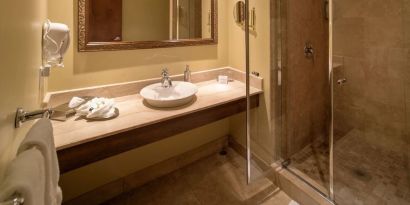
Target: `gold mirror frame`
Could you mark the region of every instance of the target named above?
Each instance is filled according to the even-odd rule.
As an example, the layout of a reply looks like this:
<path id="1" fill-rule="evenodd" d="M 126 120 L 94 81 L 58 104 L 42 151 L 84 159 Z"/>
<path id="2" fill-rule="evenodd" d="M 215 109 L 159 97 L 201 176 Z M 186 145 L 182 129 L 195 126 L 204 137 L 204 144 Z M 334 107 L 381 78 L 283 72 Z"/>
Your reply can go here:
<path id="1" fill-rule="evenodd" d="M 110 42 L 91 42 L 89 41 L 87 29 L 89 28 L 87 17 L 89 13 L 87 6 L 90 0 L 78 0 L 78 52 L 105 51 L 127 50 L 144 49 L 160 48 L 173 47 L 195 46 L 204 45 L 213 45 L 218 43 L 218 17 L 217 0 L 211 0 L 211 26 L 211 38 L 203 39 L 188 39 L 170 40 L 148 41 L 132 41 Z"/>

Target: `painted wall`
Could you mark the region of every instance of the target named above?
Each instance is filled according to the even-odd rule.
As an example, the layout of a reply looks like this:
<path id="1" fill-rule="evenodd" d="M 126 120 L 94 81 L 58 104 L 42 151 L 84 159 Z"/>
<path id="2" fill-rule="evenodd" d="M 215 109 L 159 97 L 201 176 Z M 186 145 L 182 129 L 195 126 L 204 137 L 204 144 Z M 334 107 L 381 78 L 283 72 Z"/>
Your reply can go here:
<path id="1" fill-rule="evenodd" d="M 47 13 L 47 5 L 46 0 L 31 0 L 29 1 L 2 1 L 0 11 L 0 91 L 2 98 L 0 102 L 0 182 L 2 180 L 5 168 L 12 158 L 14 158 L 17 148 L 32 123 L 25 123 L 22 128 L 14 129 L 14 120 L 16 108 L 20 106 L 28 110 L 39 109 L 39 94 L 38 90 L 39 82 L 38 70 L 41 65 L 41 43 L 42 23 L 45 21 Z"/>
<path id="2" fill-rule="evenodd" d="M 72 29 L 71 36 L 73 40 L 65 59 L 65 68 L 52 70 L 49 82 L 49 91 L 54 91 L 115 83 L 151 78 L 160 76 L 161 69 L 165 67 L 169 68 L 171 74 L 179 74 L 183 73 L 186 64 L 191 64 L 192 71 L 196 71 L 219 67 L 228 65 L 228 44 L 227 37 L 228 31 L 226 25 L 227 18 L 230 13 L 226 13 L 226 1 L 219 1 L 219 41 L 218 45 L 156 49 L 149 49 L 126 51 L 102 52 L 77 52 L 77 0 L 71 1 L 65 1 L 49 0 L 49 18 L 54 21 L 65 23 Z"/>
<path id="3" fill-rule="evenodd" d="M 70 172 L 62 176 L 60 184 L 61 184 L 64 196 L 64 201 L 77 196 L 88 191 L 92 190 L 97 187 L 133 173 L 137 171 L 186 152 L 217 139 L 229 135 L 229 119 L 224 119 L 224 120 L 212 123 L 202 127 L 192 130 L 186 132 L 130 151 L 92 164 Z"/>
<path id="4" fill-rule="evenodd" d="M 169 20 L 170 16 L 169 0 L 123 0 L 123 23 L 122 27 L 123 41 L 139 41 L 162 40 L 169 40 Z"/>
<path id="5" fill-rule="evenodd" d="M 48 89 L 52 91 L 114 83 L 157 77 L 164 66 L 169 67 L 171 73 L 182 73 L 186 64 L 190 64 L 193 71 L 202 70 L 229 65 L 244 70 L 245 59 L 244 44 L 244 30 L 237 26 L 232 16 L 235 0 L 218 1 L 218 21 L 219 41 L 218 45 L 206 46 L 157 49 L 107 52 L 77 53 L 76 40 L 76 2 L 49 0 L 49 18 L 53 20 L 68 24 L 73 30 L 73 46 L 69 51 L 65 62 L 66 66 L 62 69 L 56 69 L 52 71 Z M 143 148 L 131 151 L 63 175 L 62 182 L 65 200 L 72 198 L 101 185 L 153 164 L 181 153 L 185 150 L 192 149 L 223 135 L 232 134 L 236 140 L 244 144 L 244 118 L 243 114 L 170 138 L 166 141 L 162 141 Z M 261 106 L 252 112 L 253 149 L 268 163 L 273 161 L 275 149 L 275 142 L 271 132 L 277 128 L 271 126 L 273 116 L 269 115 L 272 105 L 270 97 L 276 87 L 271 88 L 270 53 L 270 0 L 256 0 L 251 2 L 252 7 L 256 8 L 257 21 L 256 30 L 251 36 L 251 70 L 259 72 L 264 79 L 264 94 L 261 98 Z M 158 154 L 157 150 L 162 150 L 166 146 L 169 151 L 163 154 Z"/>
<path id="6" fill-rule="evenodd" d="M 183 73 L 186 64 L 191 65 L 192 71 L 197 71 L 224 66 L 228 66 L 227 15 L 226 1 L 219 1 L 219 14 L 218 19 L 219 41 L 218 45 L 156 49 L 134 50 L 130 51 L 98 52 L 81 53 L 77 52 L 76 24 L 77 20 L 77 1 L 67 1 L 49 0 L 48 6 L 49 18 L 53 21 L 65 23 L 72 29 L 72 44 L 66 56 L 64 68 L 52 70 L 49 82 L 49 91 L 53 91 L 100 85 L 145 79 L 159 76 L 162 68 L 168 67 L 172 74 Z M 229 120 L 225 119 L 205 126 L 132 151 L 124 153 L 65 174 L 60 178 L 65 201 L 80 195 L 97 187 L 144 168 L 192 149 L 229 134 Z"/>
<path id="7" fill-rule="evenodd" d="M 342 58 L 343 67 L 335 71 L 335 79 L 344 78 L 348 80 L 344 87 L 335 87 L 335 122 L 336 134 L 341 137 L 353 129 L 358 129 L 369 135 L 369 140 L 376 140 L 382 144 L 391 145 L 391 149 L 410 155 L 409 143 L 404 148 L 405 142 L 410 143 L 410 23 L 410 1 L 381 1 L 383 0 L 344 2 L 346 1 L 335 0 L 334 10 L 334 54 Z"/>
<path id="8" fill-rule="evenodd" d="M 14 69 L 1 69 L 2 95 L 8 97 L 1 102 L 1 128 L 0 146 L 1 150 L 0 173 L 4 170 L 5 165 L 9 162 L 13 155 L 17 146 L 30 124 L 26 124 L 22 129 L 14 130 L 12 122 L 14 116 L 15 108 L 19 105 L 27 109 L 36 109 L 38 105 L 38 69 L 40 65 L 40 48 L 41 26 L 48 11 L 48 17 L 53 21 L 65 23 L 72 29 L 72 34 L 73 43 L 65 58 L 65 68 L 53 70 L 49 82 L 49 91 L 61 90 L 156 77 L 162 67 L 169 66 L 172 73 L 182 73 L 185 64 L 189 63 L 194 71 L 229 65 L 243 66 L 237 58 L 243 59 L 243 52 L 228 56 L 228 49 L 235 49 L 234 41 L 230 41 L 230 46 L 228 48 L 228 19 L 233 22 L 233 18 L 229 15 L 232 7 L 227 7 L 226 1 L 219 1 L 219 44 L 211 46 L 190 47 L 127 51 L 90 53 L 78 53 L 76 43 L 76 25 L 77 19 L 75 15 L 77 2 L 50 0 L 48 1 L 25 3 L 24 7 L 18 3 L 10 3 L 1 7 L 1 14 L 5 16 L 0 19 L 1 33 L 1 39 L 7 39 L 0 50 L 2 67 Z M 156 163 L 194 148 L 220 137 L 229 134 L 230 122 L 228 118 L 153 144 L 111 158 L 74 171 L 62 176 L 61 182 L 64 192 L 64 200 L 69 199 L 115 179 Z M 252 58 L 256 60 L 266 57 L 264 63 L 255 65 L 255 70 L 260 72 L 268 80 L 268 58 L 268 45 L 265 41 L 260 57 L 255 53 Z M 269 35 L 261 31 L 260 38 L 255 48 L 263 44 L 263 39 L 267 39 Z M 9 7 L 28 8 L 25 12 L 14 13 Z M 232 28 L 231 36 L 239 40 L 244 32 L 236 33 Z M 13 19 L 17 21 L 5 21 L 5 19 Z M 13 84 L 13 89 L 3 89 L 9 87 Z M 262 109 L 268 109 L 266 105 L 262 105 Z M 267 9 L 260 13 L 266 15 Z M 16 81 L 17 77 L 23 80 Z M 266 22 L 260 24 L 267 26 Z M 161 149 L 161 155 L 157 151 Z"/>

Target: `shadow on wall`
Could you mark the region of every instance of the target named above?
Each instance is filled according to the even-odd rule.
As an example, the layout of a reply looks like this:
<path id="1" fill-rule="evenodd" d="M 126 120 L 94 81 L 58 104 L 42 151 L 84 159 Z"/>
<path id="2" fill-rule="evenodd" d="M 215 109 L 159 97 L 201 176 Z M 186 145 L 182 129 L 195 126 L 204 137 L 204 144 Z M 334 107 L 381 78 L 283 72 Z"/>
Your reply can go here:
<path id="1" fill-rule="evenodd" d="M 141 70 L 145 68 L 142 66 L 171 63 L 191 61 L 210 60 L 218 58 L 218 50 L 217 45 L 208 45 L 210 46 L 189 47 L 171 48 L 149 49 L 122 51 L 89 52 L 74 52 L 74 74 L 78 74 L 110 70 L 114 70 L 132 67 L 137 67 L 141 66 Z M 77 51 L 77 45 L 75 45 L 76 49 Z"/>

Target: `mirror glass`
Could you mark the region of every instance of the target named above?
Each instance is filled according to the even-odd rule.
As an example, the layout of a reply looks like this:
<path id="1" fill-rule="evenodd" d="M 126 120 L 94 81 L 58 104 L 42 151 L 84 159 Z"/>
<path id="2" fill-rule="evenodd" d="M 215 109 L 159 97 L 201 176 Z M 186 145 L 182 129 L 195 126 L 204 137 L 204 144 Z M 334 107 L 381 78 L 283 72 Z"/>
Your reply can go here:
<path id="1" fill-rule="evenodd" d="M 212 15 L 213 13 L 212 0 L 88 0 L 86 10 L 88 14 L 86 24 L 87 34 L 87 42 L 130 42 L 153 41 L 165 41 L 185 39 L 209 39 L 213 37 L 212 32 L 213 20 Z"/>

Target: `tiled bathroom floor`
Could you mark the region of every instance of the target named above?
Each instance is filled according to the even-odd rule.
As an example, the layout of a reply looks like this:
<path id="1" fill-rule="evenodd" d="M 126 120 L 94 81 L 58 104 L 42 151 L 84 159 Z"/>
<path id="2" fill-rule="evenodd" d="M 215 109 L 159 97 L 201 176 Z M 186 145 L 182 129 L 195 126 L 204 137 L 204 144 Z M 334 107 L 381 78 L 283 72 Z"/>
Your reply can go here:
<path id="1" fill-rule="evenodd" d="M 224 156 L 217 154 L 210 156 L 181 169 L 153 181 L 128 193 L 122 195 L 104 204 L 109 205 L 182 205 L 213 205 L 239 205 L 246 204 L 283 205 L 296 204 L 283 192 L 278 189 L 272 182 L 265 178 L 260 178 L 256 180 L 250 185 L 246 184 L 245 166 L 246 160 L 232 150 L 228 148 L 228 154 Z M 255 167 L 252 171 L 257 171 Z"/>
<path id="2" fill-rule="evenodd" d="M 406 145 L 400 142 L 396 143 L 392 140 L 385 137 L 377 133 L 367 133 L 357 130 L 352 130 L 348 134 L 337 141 L 334 150 L 334 186 L 336 202 L 342 205 L 357 205 L 361 204 L 370 205 L 388 204 L 397 205 L 410 205 L 410 168 L 408 156 L 406 152 Z M 312 146 L 306 148 L 292 157 L 292 167 L 302 172 L 307 175 L 317 183 L 324 187 L 328 187 L 329 174 L 328 167 L 328 146 Z"/>
<path id="3" fill-rule="evenodd" d="M 307 146 L 303 149 L 291 157 L 291 163 L 290 168 L 295 171 L 300 171 L 304 175 L 312 179 L 314 183 L 323 188 L 321 190 L 327 190 L 323 187 L 328 187 L 329 185 L 329 149 L 327 144 L 313 143 L 311 145 Z"/>

